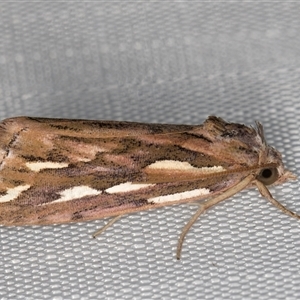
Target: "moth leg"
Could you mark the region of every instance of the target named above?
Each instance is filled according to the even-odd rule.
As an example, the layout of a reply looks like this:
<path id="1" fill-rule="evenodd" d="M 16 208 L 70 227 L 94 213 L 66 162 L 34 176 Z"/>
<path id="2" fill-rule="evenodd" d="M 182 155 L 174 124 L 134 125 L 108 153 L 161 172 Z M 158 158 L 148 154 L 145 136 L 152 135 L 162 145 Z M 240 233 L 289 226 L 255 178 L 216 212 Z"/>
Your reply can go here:
<path id="1" fill-rule="evenodd" d="M 119 215 L 113 218 L 104 226 L 100 229 L 98 230 L 93 234 L 93 238 L 95 238 L 99 235 L 103 233 L 105 230 L 111 226 L 123 216 L 124 215 Z"/>
<path id="2" fill-rule="evenodd" d="M 187 204 L 190 204 L 188 205 L 194 206 L 198 206 L 198 207 L 202 205 L 202 203 L 196 202 L 191 202 Z"/>
<path id="3" fill-rule="evenodd" d="M 275 199 L 273 197 L 267 188 L 263 183 L 258 180 L 255 180 L 255 183 L 257 186 L 261 195 L 269 201 L 276 207 L 289 216 L 293 217 L 297 219 L 300 219 L 300 215 L 297 214 L 291 211 L 287 208 L 285 207 Z"/>
<path id="4" fill-rule="evenodd" d="M 181 255 L 182 247 L 185 237 L 189 230 L 202 213 L 204 213 L 206 210 L 222 201 L 232 196 L 242 190 L 250 184 L 254 179 L 254 175 L 251 174 L 246 177 L 240 182 L 234 186 L 225 191 L 221 194 L 209 199 L 203 203 L 202 202 L 196 212 L 189 221 L 184 227 L 181 233 L 178 241 L 177 248 L 176 256 L 178 260 L 180 259 Z"/>
<path id="5" fill-rule="evenodd" d="M 189 221 L 183 228 L 178 241 L 176 254 L 177 260 L 180 260 L 182 248 L 183 242 L 185 237 L 189 230 L 198 218 L 205 210 L 205 208 L 203 204 L 197 209 L 197 211 L 196 212 Z"/>

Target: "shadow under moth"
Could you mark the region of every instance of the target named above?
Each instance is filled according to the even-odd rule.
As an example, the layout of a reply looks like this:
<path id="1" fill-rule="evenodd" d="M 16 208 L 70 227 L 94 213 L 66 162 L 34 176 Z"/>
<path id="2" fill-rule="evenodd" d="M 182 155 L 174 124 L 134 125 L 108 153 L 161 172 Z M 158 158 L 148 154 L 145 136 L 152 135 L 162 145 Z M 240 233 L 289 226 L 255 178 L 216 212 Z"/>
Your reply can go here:
<path id="1" fill-rule="evenodd" d="M 60 119 L 21 117 L 6 119 L 0 123 L 0 224 L 9 226 L 42 225 L 92 220 L 107 217 L 115 217 L 93 236 L 97 236 L 124 214 L 175 204 L 195 202 L 199 205 L 196 213 L 185 226 L 179 238 L 176 257 L 180 258 L 183 241 L 189 229 L 201 214 L 211 207 L 232 196 L 243 189 L 256 186 L 261 194 L 274 205 L 288 215 L 299 219 L 300 217 L 283 206 L 273 198 L 266 186 L 272 184 L 280 184 L 295 177 L 292 173 L 284 169 L 280 153 L 266 144 L 261 123 L 257 123 L 255 128 L 235 123 L 228 123 L 219 117 L 211 116 L 201 125 L 183 125 L 151 124 L 128 122 Z"/>

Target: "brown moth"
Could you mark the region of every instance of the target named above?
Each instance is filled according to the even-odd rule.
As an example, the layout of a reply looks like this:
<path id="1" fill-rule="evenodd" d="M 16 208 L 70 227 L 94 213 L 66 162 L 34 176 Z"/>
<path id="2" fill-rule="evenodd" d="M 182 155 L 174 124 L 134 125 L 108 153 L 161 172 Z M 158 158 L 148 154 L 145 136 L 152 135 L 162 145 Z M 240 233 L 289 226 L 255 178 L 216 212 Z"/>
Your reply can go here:
<path id="1" fill-rule="evenodd" d="M 280 153 L 266 144 L 261 124 L 257 123 L 257 129 L 239 124 L 226 122 L 220 118 L 211 115 L 202 125 L 175 125 L 106 121 L 56 119 L 21 117 L 6 119 L 0 123 L 0 225 L 42 225 L 92 220 L 112 216 L 116 217 L 96 234 L 101 233 L 121 216 L 128 213 L 169 205 L 199 201 L 199 207 L 196 213 L 184 228 L 178 242 L 177 257 L 179 259 L 184 238 L 190 227 L 205 210 L 246 188 L 256 186 L 262 195 L 285 213 L 299 219 L 300 217 L 284 207 L 272 197 L 266 186 L 270 184 L 279 184 L 296 177 L 284 168 Z"/>

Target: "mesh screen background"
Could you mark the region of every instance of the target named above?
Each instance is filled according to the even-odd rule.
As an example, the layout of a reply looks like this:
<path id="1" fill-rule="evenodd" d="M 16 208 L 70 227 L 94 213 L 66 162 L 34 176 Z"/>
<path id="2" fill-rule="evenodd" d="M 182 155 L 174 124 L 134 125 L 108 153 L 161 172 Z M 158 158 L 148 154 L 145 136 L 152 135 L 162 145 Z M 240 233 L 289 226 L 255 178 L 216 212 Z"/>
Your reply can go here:
<path id="1" fill-rule="evenodd" d="M 72 118 L 103 119 L 192 124 L 202 123 L 208 115 L 217 115 L 229 121 L 254 125 L 255 119 L 263 123 L 268 143 L 282 152 L 286 166 L 292 171 L 299 174 L 300 154 L 299 128 L 300 116 L 300 5 L 296 3 L 118 3 L 0 2 L 0 119 L 18 115 Z M 285 299 L 300 299 L 300 262 L 300 222 L 283 214 L 261 197 L 256 189 L 241 193 L 212 209 L 200 218 L 190 231 L 184 244 L 181 262 L 174 259 L 178 236 L 182 228 L 195 210 L 195 206 L 181 205 L 134 214 L 122 219 L 97 239 L 92 239 L 91 234 L 108 220 L 40 227 L 0 227 L 0 299 Z M 270 189 L 274 197 L 293 210 L 300 212 L 299 185 L 296 181 Z"/>

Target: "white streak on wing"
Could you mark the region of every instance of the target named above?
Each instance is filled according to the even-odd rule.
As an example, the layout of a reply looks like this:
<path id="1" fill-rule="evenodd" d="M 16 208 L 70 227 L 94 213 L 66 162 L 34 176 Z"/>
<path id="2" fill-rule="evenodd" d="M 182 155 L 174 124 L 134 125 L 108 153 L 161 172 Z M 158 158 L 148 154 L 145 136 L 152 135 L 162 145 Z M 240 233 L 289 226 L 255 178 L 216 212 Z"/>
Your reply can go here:
<path id="1" fill-rule="evenodd" d="M 0 199 L 0 203 L 8 202 L 13 200 L 17 198 L 23 191 L 25 191 L 30 188 L 30 185 L 22 185 L 24 186 L 19 186 L 12 188 L 8 189 L 6 195 L 1 196 Z"/>
<path id="2" fill-rule="evenodd" d="M 87 158 L 78 158 L 78 160 L 84 162 L 88 162 L 92 160 L 93 159 Z"/>
<path id="3" fill-rule="evenodd" d="M 226 171 L 226 169 L 221 166 L 212 166 L 214 167 L 210 167 L 194 168 L 196 169 L 200 172 L 205 173 L 212 173 Z"/>
<path id="4" fill-rule="evenodd" d="M 198 168 L 193 166 L 189 163 L 175 160 L 163 160 L 161 161 L 157 161 L 148 166 L 148 168 L 153 169 L 164 169 L 179 170 L 186 171 L 184 170 L 191 171 L 196 171 L 202 173 L 208 173 L 221 172 L 226 170 L 221 166 L 205 167 Z"/>
<path id="5" fill-rule="evenodd" d="M 187 191 L 179 193 L 166 195 L 150 198 L 147 200 L 149 204 L 150 203 L 161 203 L 177 201 L 185 199 L 206 195 L 210 193 L 209 189 L 205 188 L 199 188 L 201 189 L 190 190 L 192 191 Z"/>
<path id="6" fill-rule="evenodd" d="M 118 193 L 134 191 L 145 188 L 150 186 L 154 186 L 154 184 L 134 184 L 131 182 L 125 182 L 127 183 L 118 184 L 120 185 L 113 186 L 105 190 L 105 192 L 112 194 L 114 193 Z"/>
<path id="7" fill-rule="evenodd" d="M 28 162 L 27 161 L 26 166 L 33 171 L 38 172 L 43 169 L 56 169 L 68 167 L 68 163 L 50 162 Z"/>
<path id="8" fill-rule="evenodd" d="M 50 204 L 60 202 L 70 201 L 71 200 L 81 198 L 87 196 L 89 196 L 98 195 L 102 193 L 102 191 L 99 191 L 88 186 L 77 186 L 61 191 L 60 193 L 61 197 L 58 199 L 54 201 L 46 203 L 46 204 Z"/>

